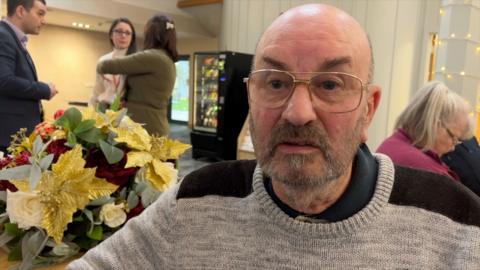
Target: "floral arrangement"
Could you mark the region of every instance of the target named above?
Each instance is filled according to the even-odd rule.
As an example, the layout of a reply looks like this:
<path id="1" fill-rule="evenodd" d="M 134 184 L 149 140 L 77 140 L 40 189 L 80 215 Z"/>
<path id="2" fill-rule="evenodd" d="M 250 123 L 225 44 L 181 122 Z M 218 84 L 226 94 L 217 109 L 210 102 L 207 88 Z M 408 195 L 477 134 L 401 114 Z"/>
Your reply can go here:
<path id="1" fill-rule="evenodd" d="M 177 180 L 177 171 L 170 161 L 175 160 L 191 146 L 163 137 L 150 136 L 144 128 L 127 116 L 126 109 L 99 111 L 89 107 L 81 111 L 75 108 L 55 113 L 55 122 L 44 122 L 38 125 L 32 133 L 27 136 L 26 131 L 22 129 L 12 137 L 12 143 L 8 149 L 9 155 L 0 156 L 0 246 L 8 255 L 8 261 L 22 261 L 14 268 L 26 269 L 58 263 L 82 251 L 90 249 L 122 227 L 129 219 L 139 214 L 155 200 L 168 187 Z"/>

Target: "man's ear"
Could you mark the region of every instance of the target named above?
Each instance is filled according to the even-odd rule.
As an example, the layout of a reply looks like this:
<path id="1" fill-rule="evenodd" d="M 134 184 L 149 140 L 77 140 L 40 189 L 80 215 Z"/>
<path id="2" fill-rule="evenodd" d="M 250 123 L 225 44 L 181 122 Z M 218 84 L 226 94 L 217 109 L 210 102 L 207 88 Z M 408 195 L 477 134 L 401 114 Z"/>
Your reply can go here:
<path id="1" fill-rule="evenodd" d="M 367 106 L 365 106 L 365 118 L 366 124 L 368 124 L 369 125 L 378 107 L 381 97 L 381 89 L 379 86 L 375 85 L 370 85 L 369 88 L 368 92 L 366 93 L 367 97 Z"/>
<path id="2" fill-rule="evenodd" d="M 20 5 L 16 7 L 15 13 L 19 18 L 23 18 L 27 12 L 27 11 L 24 6 Z"/>
<path id="3" fill-rule="evenodd" d="M 363 121 L 363 127 L 361 137 L 362 142 L 366 142 L 366 141 L 368 137 L 368 128 L 378 107 L 381 97 L 381 89 L 379 86 L 375 85 L 371 85 L 370 84 L 369 89 L 366 93 L 366 99 L 367 97 L 366 103 L 367 103 L 364 109 L 362 117 Z"/>

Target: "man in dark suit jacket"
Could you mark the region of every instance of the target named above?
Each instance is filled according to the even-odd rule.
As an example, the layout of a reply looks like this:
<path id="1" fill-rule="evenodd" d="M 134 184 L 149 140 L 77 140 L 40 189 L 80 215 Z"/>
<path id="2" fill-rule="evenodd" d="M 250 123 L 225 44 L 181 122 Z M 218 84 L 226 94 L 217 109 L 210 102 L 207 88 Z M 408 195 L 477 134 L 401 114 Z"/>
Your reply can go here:
<path id="1" fill-rule="evenodd" d="M 46 23 L 45 16 L 47 10 L 45 0 L 7 0 L 7 18 L 0 22 L 0 151 L 4 152 L 10 143 L 11 135 L 15 133 L 22 127 L 26 127 L 28 132 L 32 131 L 36 125 L 42 121 L 42 109 L 40 100 L 44 99 L 49 100 L 58 92 L 52 83 L 44 83 L 38 81 L 35 67 L 32 59 L 26 49 L 27 34 L 39 34 L 41 27 Z"/>

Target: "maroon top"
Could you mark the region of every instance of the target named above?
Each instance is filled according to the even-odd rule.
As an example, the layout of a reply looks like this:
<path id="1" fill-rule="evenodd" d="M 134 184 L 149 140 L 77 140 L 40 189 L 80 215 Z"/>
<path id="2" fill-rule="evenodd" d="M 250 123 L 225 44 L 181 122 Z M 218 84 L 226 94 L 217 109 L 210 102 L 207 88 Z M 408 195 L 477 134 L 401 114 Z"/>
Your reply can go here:
<path id="1" fill-rule="evenodd" d="M 428 171 L 447 176 L 459 182 L 459 176 L 449 168 L 440 158 L 437 154 L 429 150 L 423 151 L 412 144 L 412 141 L 403 129 L 399 129 L 384 141 L 377 150 L 377 152 L 385 154 L 391 158 L 394 163 L 401 166 L 414 168 Z"/>

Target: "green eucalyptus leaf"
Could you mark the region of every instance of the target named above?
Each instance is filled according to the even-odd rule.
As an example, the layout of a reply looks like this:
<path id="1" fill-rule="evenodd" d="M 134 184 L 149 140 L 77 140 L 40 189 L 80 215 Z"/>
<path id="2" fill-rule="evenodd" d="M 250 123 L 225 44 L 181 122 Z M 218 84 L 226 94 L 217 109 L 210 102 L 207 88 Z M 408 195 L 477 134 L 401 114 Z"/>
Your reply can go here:
<path id="1" fill-rule="evenodd" d="M 18 236 L 22 234 L 24 232 L 20 229 L 19 229 L 17 224 L 13 223 L 5 223 L 4 226 L 5 232 L 12 236 Z"/>
<path id="2" fill-rule="evenodd" d="M 118 111 L 120 107 L 121 95 L 117 95 L 111 104 L 109 108 L 109 109 L 114 111 Z"/>
<path id="3" fill-rule="evenodd" d="M 98 226 L 94 226 L 92 231 L 87 233 L 87 236 L 92 239 L 101 241 L 103 237 L 103 227 L 100 225 L 96 225 Z"/>
<path id="4" fill-rule="evenodd" d="M 141 201 L 143 206 L 146 207 L 153 203 L 160 195 L 162 193 L 150 187 L 148 187 L 144 189 L 141 194 Z"/>
<path id="5" fill-rule="evenodd" d="M 38 230 L 36 231 L 28 231 L 26 235 L 22 238 L 22 259 L 24 263 L 28 261 L 33 261 L 38 254 L 40 254 L 41 251 L 44 247 L 48 239 L 48 235 L 42 230 Z"/>
<path id="6" fill-rule="evenodd" d="M 114 164 L 118 162 L 123 159 L 124 154 L 123 150 L 107 143 L 106 141 L 100 140 L 99 143 L 101 149 L 109 164 Z"/>
<path id="7" fill-rule="evenodd" d="M 16 237 L 11 235 L 10 236 L 7 232 L 3 232 L 0 236 L 0 246 L 4 246 L 5 245 L 13 239 Z"/>
<path id="8" fill-rule="evenodd" d="M 118 126 L 123 118 L 124 118 L 126 114 L 127 116 L 127 109 L 125 108 L 123 108 L 115 119 L 113 123 L 114 126 Z"/>
<path id="9" fill-rule="evenodd" d="M 54 255 L 59 256 L 65 256 L 67 257 L 72 256 L 78 253 L 79 249 L 79 248 L 76 244 L 72 243 L 60 243 L 60 244 L 53 247 L 52 252 Z"/>
<path id="10" fill-rule="evenodd" d="M 130 192 L 127 199 L 128 207 L 128 209 L 132 209 L 137 206 L 139 202 L 139 198 L 138 196 L 134 191 L 130 191 Z"/>
<path id="11" fill-rule="evenodd" d="M 68 146 L 73 148 L 77 143 L 77 139 L 75 134 L 73 133 L 75 132 L 69 131 L 67 137 L 67 144 Z"/>
<path id="12" fill-rule="evenodd" d="M 7 169 L 0 170 L 0 179 L 7 180 L 11 180 L 26 179 L 30 174 L 30 169 L 32 165 L 26 164 L 28 165 L 22 165 L 20 166 Z"/>
<path id="13" fill-rule="evenodd" d="M 54 154 L 50 154 L 44 157 L 40 160 L 40 164 L 39 164 L 42 171 L 44 171 L 48 169 L 52 162 L 54 158 Z"/>
<path id="14" fill-rule="evenodd" d="M 85 209 L 83 211 L 88 220 L 89 220 L 92 224 L 94 220 L 93 219 L 93 214 L 91 210 Z"/>
<path id="15" fill-rule="evenodd" d="M 34 190 L 37 186 L 41 178 L 41 169 L 39 165 L 35 164 L 34 163 L 31 167 L 30 171 L 29 182 L 29 186 L 30 190 Z"/>
<path id="16" fill-rule="evenodd" d="M 126 195 L 127 189 L 124 187 L 119 193 L 118 199 L 119 198 L 125 200 L 127 195 L 127 193 Z"/>
<path id="17" fill-rule="evenodd" d="M 64 117 L 65 116 L 68 120 L 70 128 L 70 130 L 74 130 L 80 123 L 82 119 L 82 117 L 81 113 L 77 108 L 73 107 L 71 107 L 65 111 L 62 117 Z"/>
<path id="18" fill-rule="evenodd" d="M 21 244 L 19 241 L 10 251 L 10 252 L 8 255 L 8 261 L 21 261 L 22 259 L 22 253 Z"/>
<path id="19" fill-rule="evenodd" d="M 41 136 L 37 136 L 35 139 L 34 144 L 33 142 L 32 156 L 38 156 L 38 155 L 43 149 L 43 144 L 44 146 Z"/>
<path id="20" fill-rule="evenodd" d="M 98 141 L 104 138 L 104 134 L 97 128 L 92 128 L 88 130 L 88 131 L 80 133 L 77 134 L 77 137 L 87 142 L 95 144 L 99 142 Z"/>
<path id="21" fill-rule="evenodd" d="M 74 130 L 74 133 L 77 134 L 85 132 L 91 129 L 95 126 L 95 120 L 91 119 L 87 120 L 85 120 L 81 122 L 80 123 Z"/>
<path id="22" fill-rule="evenodd" d="M 104 196 L 94 200 L 89 203 L 88 202 L 88 206 L 100 206 L 104 205 L 108 203 L 114 202 L 114 198 L 108 196 Z"/>
<path id="23" fill-rule="evenodd" d="M 71 125 L 69 120 L 66 115 L 62 115 L 61 117 L 55 120 L 54 125 L 61 127 L 63 127 L 65 130 L 70 131 L 71 129 Z"/>

